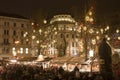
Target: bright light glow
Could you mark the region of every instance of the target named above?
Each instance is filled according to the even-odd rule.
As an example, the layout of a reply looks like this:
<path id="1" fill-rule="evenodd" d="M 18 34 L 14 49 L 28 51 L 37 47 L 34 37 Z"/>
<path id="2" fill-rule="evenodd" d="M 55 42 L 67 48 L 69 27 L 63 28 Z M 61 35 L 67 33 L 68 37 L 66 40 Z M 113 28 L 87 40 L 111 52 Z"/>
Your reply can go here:
<path id="1" fill-rule="evenodd" d="M 89 33 L 93 34 L 91 33 L 94 33 L 94 31 L 95 30 L 91 29 L 90 28 Z"/>
<path id="2" fill-rule="evenodd" d="M 15 44 L 19 44 L 21 42 L 19 41 L 15 41 Z"/>
<path id="3" fill-rule="evenodd" d="M 26 36 L 28 33 L 29 32 L 25 32 Z"/>
<path id="4" fill-rule="evenodd" d="M 40 28 L 39 31 L 40 35 L 42 31 Z"/>
<path id="5" fill-rule="evenodd" d="M 32 21 L 31 25 L 33 26 L 34 24 Z"/>
<path id="6" fill-rule="evenodd" d="M 26 54 L 28 54 L 28 48 L 26 48 Z"/>
<path id="7" fill-rule="evenodd" d="M 92 44 L 95 45 L 96 44 L 96 40 L 94 39 L 92 39 Z"/>
<path id="8" fill-rule="evenodd" d="M 85 27 L 84 25 L 83 30 L 85 30 L 86 32 L 87 29 L 86 25 Z"/>
<path id="9" fill-rule="evenodd" d="M 108 38 L 108 35 L 105 35 L 106 38 Z"/>
<path id="10" fill-rule="evenodd" d="M 47 20 L 44 20 L 43 23 L 46 24 L 47 22 Z"/>
<path id="11" fill-rule="evenodd" d="M 101 33 L 103 33 L 103 29 L 100 29 Z"/>
<path id="12" fill-rule="evenodd" d="M 12 49 L 14 52 L 15 48 L 15 47 L 13 47 Z"/>
<path id="13" fill-rule="evenodd" d="M 35 39 L 36 36 L 35 37 L 33 34 L 32 39 Z"/>
<path id="14" fill-rule="evenodd" d="M 97 34 L 99 34 L 99 31 L 96 31 Z"/>
<path id="15" fill-rule="evenodd" d="M 92 18 L 90 18 L 89 21 L 92 22 L 95 20 Z"/>
<path id="16" fill-rule="evenodd" d="M 109 26 L 107 26 L 106 29 L 109 30 Z"/>
<path id="17" fill-rule="evenodd" d="M 26 37 L 26 34 L 22 35 L 25 37 Z"/>
<path id="18" fill-rule="evenodd" d="M 119 30 L 117 28 L 116 33 L 119 33 Z"/>
<path id="19" fill-rule="evenodd" d="M 107 37 L 107 40 L 110 40 L 110 37 Z"/>
<path id="20" fill-rule="evenodd" d="M 119 35 L 118 40 L 120 40 L 120 36 Z"/>
<path id="21" fill-rule="evenodd" d="M 71 31 L 74 29 L 70 28 L 68 29 Z"/>
<path id="22" fill-rule="evenodd" d="M 17 55 L 16 51 L 13 51 L 13 56 L 16 56 Z"/>
<path id="23" fill-rule="evenodd" d="M 57 35 L 57 32 L 55 32 L 55 35 Z"/>
<path id="24" fill-rule="evenodd" d="M 90 17 L 92 14 L 91 10 L 89 13 Z"/>
<path id="25" fill-rule="evenodd" d="M 76 50 L 74 53 L 74 56 L 78 55 L 77 54 Z"/>
<path id="26" fill-rule="evenodd" d="M 107 31 L 107 28 L 105 28 L 105 31 Z"/>
<path id="27" fill-rule="evenodd" d="M 89 51 L 89 56 L 92 57 L 94 56 L 94 51 L 92 50 Z"/>
<path id="28" fill-rule="evenodd" d="M 57 41 L 53 40 L 53 44 L 54 43 Z"/>
<path id="29" fill-rule="evenodd" d="M 75 23 L 75 20 L 69 15 L 57 15 L 56 16 L 55 15 L 51 21 L 50 20 L 50 24 L 51 24 L 57 21 L 65 21 Z"/>
<path id="30" fill-rule="evenodd" d="M 113 51 L 120 52 L 120 49 L 113 49 L 115 50 Z"/>
<path id="31" fill-rule="evenodd" d="M 34 33 L 37 31 L 33 30 Z"/>
<path id="32" fill-rule="evenodd" d="M 101 38 L 98 36 L 96 36 L 96 39 L 99 40 Z"/>
<path id="33" fill-rule="evenodd" d="M 10 60 L 11 62 L 16 63 L 18 61 L 16 60 Z"/>
<path id="34" fill-rule="evenodd" d="M 22 55 L 23 51 L 23 48 L 20 48 L 20 52 Z"/>
<path id="35" fill-rule="evenodd" d="M 86 16 L 85 19 L 87 21 L 91 20 L 90 19 L 89 16 Z"/>
<path id="36" fill-rule="evenodd" d="M 56 30 L 55 26 L 54 29 L 55 30 Z"/>
<path id="37" fill-rule="evenodd" d="M 39 40 L 37 40 L 36 43 L 39 44 Z"/>

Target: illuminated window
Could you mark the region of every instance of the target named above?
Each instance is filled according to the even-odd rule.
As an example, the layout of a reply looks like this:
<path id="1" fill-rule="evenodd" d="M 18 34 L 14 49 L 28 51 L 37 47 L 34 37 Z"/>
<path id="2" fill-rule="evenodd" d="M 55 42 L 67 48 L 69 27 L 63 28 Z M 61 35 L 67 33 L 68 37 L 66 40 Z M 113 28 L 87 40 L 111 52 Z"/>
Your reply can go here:
<path id="1" fill-rule="evenodd" d="M 23 51 L 23 48 L 20 48 L 20 52 L 22 55 Z"/>
<path id="2" fill-rule="evenodd" d="M 28 54 L 28 48 L 26 48 L 26 54 Z"/>

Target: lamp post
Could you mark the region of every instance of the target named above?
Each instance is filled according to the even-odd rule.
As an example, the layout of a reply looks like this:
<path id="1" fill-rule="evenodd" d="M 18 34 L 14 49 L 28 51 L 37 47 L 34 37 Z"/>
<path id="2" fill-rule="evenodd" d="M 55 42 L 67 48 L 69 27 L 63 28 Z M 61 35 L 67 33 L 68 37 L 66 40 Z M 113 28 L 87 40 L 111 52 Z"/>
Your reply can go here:
<path id="1" fill-rule="evenodd" d="M 90 71 L 92 74 L 92 68 L 93 62 L 94 52 L 95 51 L 91 50 L 89 52 L 90 61 L 91 59 L 90 66 Z"/>

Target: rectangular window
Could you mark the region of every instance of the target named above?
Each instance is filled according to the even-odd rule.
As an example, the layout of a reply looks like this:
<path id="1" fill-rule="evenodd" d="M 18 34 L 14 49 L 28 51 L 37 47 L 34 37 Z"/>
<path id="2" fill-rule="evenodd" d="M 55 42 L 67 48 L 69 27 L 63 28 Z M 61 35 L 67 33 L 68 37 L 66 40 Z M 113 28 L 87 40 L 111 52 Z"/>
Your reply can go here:
<path id="1" fill-rule="evenodd" d="M 28 54 L 28 48 L 26 48 L 26 54 Z"/>
<path id="2" fill-rule="evenodd" d="M 13 45 L 15 43 L 15 39 L 13 39 Z"/>
<path id="3" fill-rule="evenodd" d="M 21 41 L 21 44 L 23 44 L 23 38 Z"/>
<path id="4" fill-rule="evenodd" d="M 4 35 L 9 35 L 9 30 L 4 30 Z"/>
<path id="5" fill-rule="evenodd" d="M 22 30 L 21 33 L 22 38 L 24 34 Z"/>
<path id="6" fill-rule="evenodd" d="M 6 26 L 6 22 L 4 22 L 4 26 Z"/>
<path id="7" fill-rule="evenodd" d="M 23 54 L 23 48 L 20 48 L 20 53 Z"/>
<path id="8" fill-rule="evenodd" d="M 13 23 L 13 26 L 16 27 L 16 23 Z"/>
<path id="9" fill-rule="evenodd" d="M 7 30 L 7 35 L 9 35 L 9 30 Z"/>
<path id="10" fill-rule="evenodd" d="M 4 35 L 6 35 L 6 30 L 4 30 Z"/>
<path id="11" fill-rule="evenodd" d="M 22 29 L 24 26 L 24 24 L 21 24 Z"/>
<path id="12" fill-rule="evenodd" d="M 68 35 L 67 33 L 66 38 L 69 38 L 69 34 Z"/>
<path id="13" fill-rule="evenodd" d="M 61 34 L 61 38 L 63 38 L 63 34 Z"/>
<path id="14" fill-rule="evenodd" d="M 72 34 L 72 38 L 74 39 L 74 34 Z"/>
<path id="15" fill-rule="evenodd" d="M 77 41 L 76 43 L 76 47 L 78 47 Z"/>
<path id="16" fill-rule="evenodd" d="M 9 43 L 9 39 L 2 39 L 4 40 L 3 43 L 4 45 L 8 45 Z"/>
<path id="17" fill-rule="evenodd" d="M 7 44 L 9 44 L 9 39 L 7 39 Z"/>
<path id="18" fill-rule="evenodd" d="M 7 48 L 6 51 L 6 53 L 9 53 L 9 48 Z"/>
<path id="19" fill-rule="evenodd" d="M 6 44 L 6 39 L 3 39 L 3 44 Z"/>
<path id="20" fill-rule="evenodd" d="M 9 26 L 9 22 L 7 22 L 7 26 Z"/>
<path id="21" fill-rule="evenodd" d="M 75 46 L 73 41 L 72 43 L 72 47 L 74 47 Z"/>
<path id="22" fill-rule="evenodd" d="M 16 35 L 16 31 L 14 29 L 13 33 L 14 37 Z"/>

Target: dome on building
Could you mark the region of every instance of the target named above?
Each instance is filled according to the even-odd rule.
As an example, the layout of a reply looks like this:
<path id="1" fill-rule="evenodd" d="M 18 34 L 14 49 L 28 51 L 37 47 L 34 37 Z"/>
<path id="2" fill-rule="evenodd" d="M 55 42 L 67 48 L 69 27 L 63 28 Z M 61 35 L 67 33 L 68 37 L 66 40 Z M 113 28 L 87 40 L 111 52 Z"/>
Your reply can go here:
<path id="1" fill-rule="evenodd" d="M 74 23 L 76 22 L 75 19 L 72 18 L 71 15 L 56 15 L 51 19 L 50 24 L 51 24 L 55 22 L 61 22 L 61 21 Z"/>

